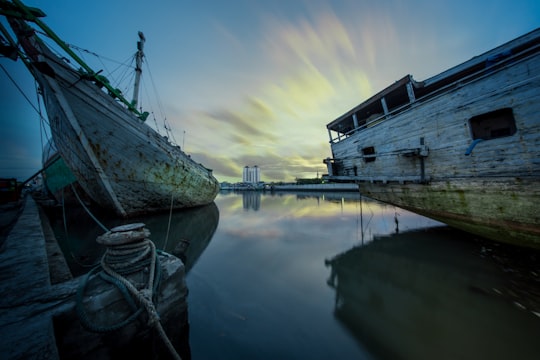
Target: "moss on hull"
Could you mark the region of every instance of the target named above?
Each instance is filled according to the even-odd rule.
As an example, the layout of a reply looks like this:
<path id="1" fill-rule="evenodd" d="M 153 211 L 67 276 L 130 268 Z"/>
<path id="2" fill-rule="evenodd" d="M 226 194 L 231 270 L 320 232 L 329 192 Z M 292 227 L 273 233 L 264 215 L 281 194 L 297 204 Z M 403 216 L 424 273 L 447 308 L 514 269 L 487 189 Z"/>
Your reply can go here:
<path id="1" fill-rule="evenodd" d="M 425 184 L 373 183 L 365 182 L 359 184 L 360 193 L 365 196 L 406 209 L 489 239 L 501 242 L 540 249 L 540 215 L 535 209 L 540 200 L 540 179 L 532 178 L 528 179 L 506 178 L 495 180 L 464 179 L 436 182 Z"/>

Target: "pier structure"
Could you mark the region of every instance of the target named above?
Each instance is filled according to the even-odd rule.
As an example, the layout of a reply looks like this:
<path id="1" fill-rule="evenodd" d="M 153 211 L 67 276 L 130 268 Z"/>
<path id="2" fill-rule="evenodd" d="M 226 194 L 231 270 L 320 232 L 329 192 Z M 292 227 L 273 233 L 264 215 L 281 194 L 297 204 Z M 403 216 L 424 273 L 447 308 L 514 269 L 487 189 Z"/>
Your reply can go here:
<path id="1" fill-rule="evenodd" d="M 0 352 L 2 356 L 8 359 L 41 358 L 55 359 L 59 358 L 54 336 L 51 308 L 60 309 L 66 304 L 66 299 L 75 294 L 77 286 L 62 286 L 55 288 L 51 281 L 46 243 L 46 235 L 50 229 L 43 229 L 38 206 L 31 197 L 27 196 L 23 201 L 23 208 L 12 229 L 5 239 L 0 250 L 0 291 L 3 295 L 0 299 Z M 51 245 L 50 253 L 61 253 L 59 249 Z"/>
<path id="2" fill-rule="evenodd" d="M 120 353 L 128 354 L 125 349 L 132 334 L 137 340 L 133 351 L 140 353 L 143 337 L 148 336 L 149 328 L 144 315 L 128 325 L 112 332 L 105 333 L 86 329 L 78 317 L 77 302 L 82 278 L 72 278 L 71 274 L 44 213 L 31 196 L 26 196 L 22 201 L 21 210 L 11 214 L 16 220 L 8 235 L 0 243 L 0 291 L 3 295 L 0 300 L 0 354 L 7 359 L 20 359 L 41 358 L 52 359 L 73 358 L 84 359 L 99 358 L 103 359 L 114 358 Z M 169 254 L 159 252 L 160 271 L 162 280 L 156 295 L 158 302 L 155 309 L 166 326 L 165 333 L 178 328 L 173 346 L 186 345 L 180 347 L 184 356 L 189 350 L 188 343 L 177 335 L 187 327 L 187 288 L 185 284 L 185 266 L 179 259 Z M 108 313 L 120 317 L 128 306 L 120 306 L 124 300 L 117 289 L 105 283 L 100 283 L 88 290 L 94 295 L 83 297 L 81 305 L 104 318 Z M 110 344 L 111 336 L 119 341 Z M 8 214 L 4 212 L 1 217 L 3 222 Z M 100 320 L 98 315 L 94 320 Z"/>

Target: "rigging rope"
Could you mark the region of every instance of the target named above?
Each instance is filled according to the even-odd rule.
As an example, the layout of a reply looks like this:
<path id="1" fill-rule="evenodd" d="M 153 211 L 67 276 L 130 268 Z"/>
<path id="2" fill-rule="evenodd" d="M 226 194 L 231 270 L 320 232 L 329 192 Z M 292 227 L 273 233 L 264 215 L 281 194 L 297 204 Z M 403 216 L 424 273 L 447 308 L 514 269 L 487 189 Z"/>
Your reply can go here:
<path id="1" fill-rule="evenodd" d="M 171 198 L 169 216 L 167 230 L 165 241 L 165 244 L 163 245 L 163 249 L 166 249 L 167 244 L 169 235 L 170 228 L 172 216 L 173 204 L 173 192 L 171 192 Z"/>
<path id="2" fill-rule="evenodd" d="M 39 87 L 36 80 L 34 82 L 36 93 L 36 97 L 38 108 L 39 113 L 39 117 L 42 118 L 41 101 L 40 103 L 39 94 Z M 43 136 L 45 131 L 44 130 L 43 121 L 40 121 L 40 142 L 41 148 L 43 151 L 44 147 Z M 42 161 L 43 159 L 43 154 L 42 156 Z"/>
<path id="3" fill-rule="evenodd" d="M 38 107 L 36 107 L 25 93 L 4 67 L 1 63 L 0 66 L 5 73 L 13 84 L 34 110 L 39 116 L 42 124 L 44 123 L 48 125 L 52 132 L 50 124 L 44 116 L 41 110 L 40 102 L 38 99 Z M 90 167 L 91 165 L 87 164 L 82 158 L 78 158 L 79 161 L 83 162 L 86 166 Z M 57 53 L 52 47 L 50 51 Z M 65 61 L 69 62 L 69 60 L 65 58 L 61 58 Z M 73 154 L 77 154 L 78 152 L 72 151 Z M 51 136 L 46 138 L 52 138 L 52 133 Z M 56 61 L 54 58 L 50 60 Z M 35 93 L 39 94 L 39 90 Z M 43 131 L 46 133 L 45 128 Z M 60 144 L 56 144 L 57 147 Z M 44 34 L 45 35 L 48 37 L 48 35 Z M 71 70 L 74 71 L 76 70 Z M 38 97 L 39 100 L 39 95 Z"/>
<path id="4" fill-rule="evenodd" d="M 126 70 L 118 76 L 113 78 L 115 88 L 120 88 L 122 93 L 127 94 L 129 90 L 133 87 L 135 75 L 134 72 L 129 72 L 127 71 L 135 69 L 134 61 L 136 57 L 132 55 L 123 62 L 112 59 L 72 44 L 65 44 L 81 53 L 83 52 L 92 55 L 98 59 L 106 71 L 108 76 L 110 77 L 120 69 L 125 68 Z M 154 100 L 157 105 L 158 118 L 159 117 L 163 119 L 163 126 L 158 125 L 154 111 L 150 110 L 149 112 L 153 115 L 155 127 L 155 130 L 160 134 L 160 128 L 164 129 L 167 137 L 175 144 L 177 143 L 174 134 L 165 114 L 163 105 L 156 87 L 146 54 L 145 53 L 144 58 L 145 71 L 148 73 L 152 90 L 149 92 L 146 86 L 146 82 L 141 81 L 146 96 L 150 99 L 150 93 L 154 94 Z M 102 60 L 106 60 L 118 64 L 118 65 L 114 70 L 110 71 Z M 139 99 L 137 106 L 142 113 L 142 107 L 143 99 Z M 149 108 L 152 108 L 152 101 L 148 101 Z"/>
<path id="5" fill-rule="evenodd" d="M 155 85 L 154 79 L 152 74 L 147 56 L 145 54 L 145 63 L 146 69 L 149 75 L 151 84 L 155 95 L 160 117 L 163 119 L 163 126 L 166 132 L 168 138 L 170 138 L 175 145 L 177 142 L 172 131 L 172 129 L 169 124 L 166 116 L 164 112 L 164 108 L 160 98 L 159 94 Z"/>
<path id="6" fill-rule="evenodd" d="M 92 213 L 86 206 L 80 198 L 74 186 L 73 187 L 73 183 L 71 183 L 71 188 L 80 204 L 92 219 L 106 232 L 110 230 L 100 222 Z"/>
<path id="7" fill-rule="evenodd" d="M 80 56 L 85 62 L 90 63 L 84 54 L 88 54 L 94 57 L 98 61 L 105 73 L 108 80 L 112 80 L 111 85 L 123 94 L 127 93 L 132 86 L 133 82 L 134 74 L 128 70 L 134 70 L 133 61 L 133 57 L 132 55 L 122 62 L 112 59 L 72 44 L 65 44 L 69 47 L 77 51 Z M 103 60 L 119 65 L 112 70 L 110 70 L 106 63 Z M 125 69 L 119 76 L 115 77 L 113 74 L 117 72 L 120 69 Z M 132 78 L 126 80 L 130 75 Z"/>
<path id="8" fill-rule="evenodd" d="M 5 73 L 18 90 L 23 96 L 31 106 L 36 112 L 37 113 L 41 115 L 40 111 L 35 106 L 24 92 L 15 81 L 7 71 L 1 63 L 0 66 Z"/>

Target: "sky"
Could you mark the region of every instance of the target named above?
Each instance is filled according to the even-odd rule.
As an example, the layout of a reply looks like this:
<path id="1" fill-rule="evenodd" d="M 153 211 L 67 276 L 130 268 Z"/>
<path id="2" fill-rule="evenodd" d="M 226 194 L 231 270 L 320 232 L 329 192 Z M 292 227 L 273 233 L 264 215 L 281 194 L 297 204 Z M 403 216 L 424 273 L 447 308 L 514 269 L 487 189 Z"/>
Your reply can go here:
<path id="1" fill-rule="evenodd" d="M 421 81 L 528 32 L 540 27 L 540 0 L 445 1 L 421 0 L 339 0 L 331 1 L 309 0 L 222 0 L 103 0 L 83 1 L 61 0 L 25 0 L 26 5 L 41 8 L 48 16 L 42 20 L 66 42 L 86 51 L 80 53 L 90 65 L 110 78 L 119 75 L 118 64 L 127 61 L 135 52 L 138 31 L 142 31 L 146 39 L 140 104 L 152 114 L 147 122 L 158 129 L 166 122 L 172 130 L 172 139 L 197 161 L 212 169 L 218 181 L 240 182 L 244 166 L 259 166 L 262 181 L 293 181 L 297 178 L 314 178 L 327 172 L 322 160 L 331 156 L 327 124 L 374 94 L 408 74 Z M 41 148 L 50 135 L 43 106 L 38 100 L 35 83 L 22 63 L 0 57 L 0 177 L 15 177 L 23 181 L 41 168 Z"/>

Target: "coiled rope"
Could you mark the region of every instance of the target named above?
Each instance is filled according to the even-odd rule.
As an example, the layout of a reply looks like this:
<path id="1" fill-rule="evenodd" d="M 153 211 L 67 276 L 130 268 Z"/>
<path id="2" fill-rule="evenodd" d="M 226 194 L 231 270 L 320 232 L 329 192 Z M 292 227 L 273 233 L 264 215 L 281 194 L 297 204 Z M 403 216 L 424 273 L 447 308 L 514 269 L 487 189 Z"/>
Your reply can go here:
<path id="1" fill-rule="evenodd" d="M 161 276 L 161 268 L 157 251 L 153 242 L 147 238 L 151 233 L 145 228 L 143 223 L 115 227 L 97 239 L 98 242 L 108 246 L 101 260 L 101 264 L 90 271 L 82 280 L 78 290 L 76 309 L 82 325 L 90 331 L 101 333 L 117 330 L 137 319 L 145 310 L 148 316 L 148 325 L 155 328 L 174 359 L 181 359 L 168 338 L 160 322 L 160 318 L 155 305 L 159 283 Z M 100 270 L 99 277 L 117 287 L 133 313 L 121 322 L 110 326 L 100 326 L 91 322 L 83 306 L 83 299 L 89 278 Z M 137 273 L 149 271 L 148 280 L 140 290 L 130 281 L 126 277 Z"/>

